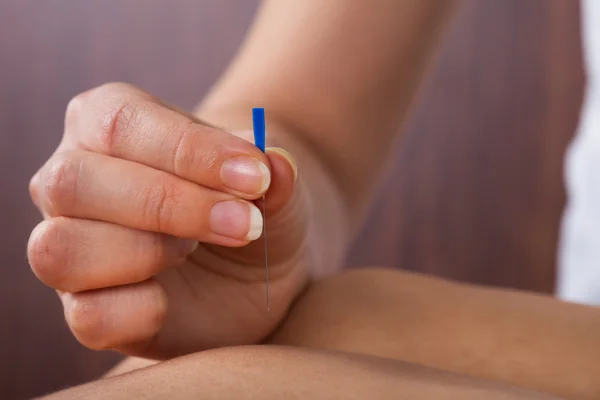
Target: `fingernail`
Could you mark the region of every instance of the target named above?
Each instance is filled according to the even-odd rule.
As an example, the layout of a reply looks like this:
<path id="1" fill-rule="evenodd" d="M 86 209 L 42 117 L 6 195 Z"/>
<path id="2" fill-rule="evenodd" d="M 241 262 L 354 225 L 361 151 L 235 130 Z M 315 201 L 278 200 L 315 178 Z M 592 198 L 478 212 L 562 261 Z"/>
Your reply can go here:
<path id="1" fill-rule="evenodd" d="M 250 241 L 258 239 L 261 235 L 263 227 L 263 218 L 261 213 L 257 207 L 251 203 L 235 200 L 230 200 L 217 203 L 212 207 L 210 214 L 210 228 L 213 233 L 235 239 Z"/>
<path id="2" fill-rule="evenodd" d="M 293 169 L 294 181 L 296 181 L 298 176 L 298 169 L 296 161 L 292 155 L 286 150 L 282 148 L 276 147 L 270 147 L 265 150 L 268 152 L 274 152 L 280 155 L 286 159 L 292 168 Z"/>
<path id="3" fill-rule="evenodd" d="M 181 255 L 186 256 L 196 250 L 199 244 L 199 242 L 195 240 L 181 239 L 179 239 L 179 247 L 181 254 Z"/>
<path id="4" fill-rule="evenodd" d="M 222 164 L 220 173 L 223 184 L 229 188 L 247 194 L 254 195 L 264 193 L 268 188 L 270 184 L 270 172 L 266 165 L 257 159 L 244 156 L 237 156 L 226 159 Z"/>

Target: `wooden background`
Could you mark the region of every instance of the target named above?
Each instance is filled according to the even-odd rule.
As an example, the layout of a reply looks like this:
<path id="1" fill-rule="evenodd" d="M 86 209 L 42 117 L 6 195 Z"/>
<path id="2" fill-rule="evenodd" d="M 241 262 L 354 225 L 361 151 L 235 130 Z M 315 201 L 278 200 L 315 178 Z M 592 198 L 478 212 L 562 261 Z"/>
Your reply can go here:
<path id="1" fill-rule="evenodd" d="M 548 292 L 553 290 L 558 230 L 565 198 L 562 181 L 562 156 L 576 126 L 583 85 L 579 35 L 579 12 L 576 0 L 466 0 L 447 36 L 436 67 L 415 108 L 372 213 L 371 219 L 349 256 L 349 265 L 379 264 L 436 274 L 468 281 Z M 106 81 L 128 81 L 187 109 L 199 100 L 235 52 L 252 17 L 257 1 L 218 1 L 105 0 L 97 3 L 74 0 L 5 0 L 0 3 L 0 235 L 0 399 L 26 398 L 97 377 L 118 359 L 117 354 L 88 352 L 72 339 L 62 319 L 60 304 L 54 293 L 37 282 L 28 268 L 25 251 L 28 234 L 40 218 L 28 199 L 27 185 L 29 178 L 53 151 L 61 135 L 63 112 L 70 96 Z"/>

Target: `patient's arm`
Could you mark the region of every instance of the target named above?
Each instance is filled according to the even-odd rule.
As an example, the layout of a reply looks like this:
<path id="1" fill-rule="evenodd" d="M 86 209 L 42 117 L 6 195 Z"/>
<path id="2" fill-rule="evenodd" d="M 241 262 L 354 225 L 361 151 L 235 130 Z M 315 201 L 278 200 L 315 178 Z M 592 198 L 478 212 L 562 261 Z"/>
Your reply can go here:
<path id="1" fill-rule="evenodd" d="M 399 361 L 355 354 L 350 354 L 321 350 L 271 346 L 256 347 L 226 348 L 194 354 L 122 375 L 94 382 L 48 396 L 46 400 L 73 399 L 194 399 L 335 399 L 437 399 L 485 400 L 549 399 L 553 397 L 506 388 L 500 385 L 416 366 Z"/>
<path id="2" fill-rule="evenodd" d="M 449 371 L 558 394 L 571 399 L 600 399 L 600 310 L 561 302 L 548 297 L 512 291 L 477 287 L 401 272 L 375 269 L 346 272 L 312 285 L 296 304 L 280 329 L 271 339 L 272 343 L 355 352 L 414 362 Z M 113 370 L 113 375 L 147 365 L 147 361 L 130 359 Z"/>
<path id="3" fill-rule="evenodd" d="M 312 285 L 292 309 L 288 318 L 272 339 L 274 343 L 349 351 L 407 361 L 468 375 L 564 396 L 570 399 L 600 399 L 600 309 L 564 303 L 548 297 L 512 291 L 471 286 L 398 271 L 376 269 L 346 272 Z"/>

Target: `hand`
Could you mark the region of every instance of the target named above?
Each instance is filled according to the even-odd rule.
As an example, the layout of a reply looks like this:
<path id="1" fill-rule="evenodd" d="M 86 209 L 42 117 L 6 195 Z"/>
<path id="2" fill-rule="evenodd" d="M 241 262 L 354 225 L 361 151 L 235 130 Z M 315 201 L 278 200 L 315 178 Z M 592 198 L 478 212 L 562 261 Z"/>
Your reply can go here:
<path id="1" fill-rule="evenodd" d="M 269 335 L 284 316 L 288 306 L 307 281 L 307 206 L 300 186 L 296 182 L 296 163 L 286 151 L 272 147 L 264 154 L 248 141 L 202 123 L 197 119 L 165 105 L 142 91 L 125 84 L 108 84 L 76 96 L 67 107 L 64 136 L 57 150 L 30 182 L 31 197 L 46 219 L 33 230 L 28 247 L 28 255 L 33 271 L 40 280 L 58 291 L 70 329 L 81 343 L 93 349 L 115 349 L 128 354 L 156 358 L 164 358 L 220 346 L 255 343 Z M 270 312 L 266 310 L 264 246 L 261 236 L 263 221 L 260 209 L 254 204 L 267 190 L 266 203 L 268 225 Z"/>

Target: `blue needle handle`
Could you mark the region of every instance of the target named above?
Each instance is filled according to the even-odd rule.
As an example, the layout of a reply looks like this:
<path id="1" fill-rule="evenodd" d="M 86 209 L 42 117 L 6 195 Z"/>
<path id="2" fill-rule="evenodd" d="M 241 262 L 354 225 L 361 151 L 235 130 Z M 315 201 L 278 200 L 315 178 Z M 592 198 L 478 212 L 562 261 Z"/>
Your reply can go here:
<path id="1" fill-rule="evenodd" d="M 264 153 L 265 151 L 265 115 L 264 108 L 253 108 L 252 111 L 253 128 L 254 134 L 254 141 L 256 146 Z"/>

